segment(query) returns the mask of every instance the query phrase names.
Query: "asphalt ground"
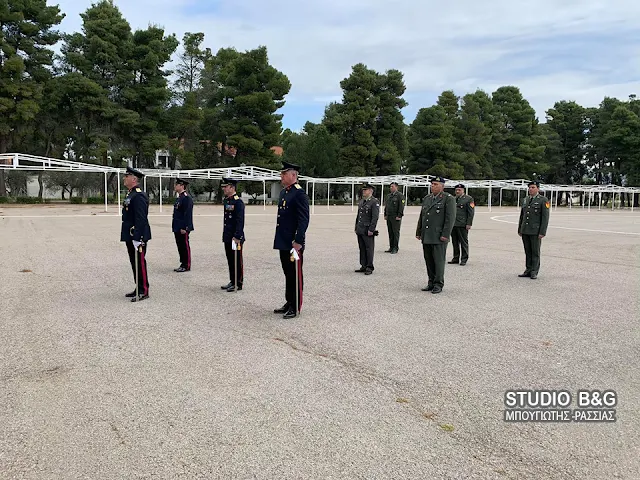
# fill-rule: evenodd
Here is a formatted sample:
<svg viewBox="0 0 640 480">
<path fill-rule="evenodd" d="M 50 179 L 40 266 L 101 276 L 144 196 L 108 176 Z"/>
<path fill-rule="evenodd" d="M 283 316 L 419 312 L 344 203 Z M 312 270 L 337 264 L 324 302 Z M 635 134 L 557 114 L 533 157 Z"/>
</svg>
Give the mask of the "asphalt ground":
<svg viewBox="0 0 640 480">
<path fill-rule="evenodd" d="M 304 302 L 301 316 L 288 321 L 271 312 L 284 303 L 284 280 L 277 252 L 272 249 L 276 207 L 247 207 L 244 290 L 231 294 L 219 288 L 229 280 L 221 237 L 221 207 L 196 206 L 192 238 L 192 272 L 177 274 L 178 256 L 171 228 L 171 206 L 151 208 L 152 239 L 147 250 L 151 298 L 133 305 L 123 295 L 135 288 L 125 246 L 119 242 L 120 218 L 116 206 L 41 206 L 1 206 L 0 216 L 0 479 L 135 479 L 168 478 L 298 479 L 535 479 L 640 478 L 640 335 L 638 303 L 640 212 L 560 208 L 552 212 L 548 235 L 543 241 L 539 279 L 517 278 L 524 269 L 524 251 L 516 230 L 517 208 L 479 208 L 470 234 L 471 252 L 467 266 L 446 265 L 444 293 L 437 295 L 420 291 L 427 281 L 420 243 L 414 237 L 419 207 L 407 207 L 398 255 L 387 254 L 386 227 L 381 217 L 373 276 L 357 275 L 358 253 L 351 207 L 316 206 L 308 232 L 304 268 Z M 573 410 L 579 389 L 617 391 L 616 422 L 504 422 L 505 392 L 510 389 L 563 389 L 573 393 Z"/>
</svg>

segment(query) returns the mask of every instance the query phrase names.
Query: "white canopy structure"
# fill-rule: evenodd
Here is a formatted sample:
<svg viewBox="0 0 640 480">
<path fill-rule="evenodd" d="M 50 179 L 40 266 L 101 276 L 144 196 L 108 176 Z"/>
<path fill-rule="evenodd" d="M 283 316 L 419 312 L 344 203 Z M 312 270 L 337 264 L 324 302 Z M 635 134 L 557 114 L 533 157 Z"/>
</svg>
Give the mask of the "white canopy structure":
<svg viewBox="0 0 640 480">
<path fill-rule="evenodd" d="M 103 173 L 106 192 L 108 175 L 115 173 L 120 186 L 120 175 L 125 173 L 125 168 L 120 168 L 16 153 L 0 154 L 0 169 L 22 171 L 63 171 Z M 223 177 L 232 177 L 242 181 L 254 181 L 263 183 L 263 206 L 266 210 L 266 181 L 280 181 L 280 172 L 253 166 L 186 170 L 148 169 L 140 169 L 145 175 L 145 190 L 147 177 L 157 177 L 162 191 L 162 179 L 174 177 L 219 180 Z M 403 187 L 405 197 L 410 187 L 425 187 L 430 190 L 431 175 L 399 175 L 352 177 L 318 178 L 300 175 L 299 180 L 306 183 L 306 192 L 311 187 L 312 214 L 315 212 L 315 184 L 327 184 L 327 208 L 329 208 L 331 185 L 351 185 L 351 198 L 353 211 L 356 186 L 365 182 L 383 187 L 394 181 Z M 552 208 L 558 208 L 558 192 L 578 192 L 587 193 L 589 198 L 588 211 L 596 193 L 613 193 L 612 209 L 615 209 L 615 196 L 627 193 L 640 194 L 640 187 L 624 187 L 616 185 L 569 185 L 541 184 L 540 191 L 549 192 Z M 458 184 L 463 184 L 466 189 L 488 189 L 488 207 L 491 212 L 492 206 L 492 191 L 496 189 L 500 191 L 500 206 L 502 206 L 502 194 L 504 190 L 513 191 L 527 191 L 527 180 L 447 180 L 445 187 L 452 188 Z M 121 203 L 119 187 L 116 200 Z M 108 208 L 107 198 L 105 194 L 105 212 Z M 160 211 L 162 211 L 162 195 L 160 195 Z M 381 202 L 383 202 L 383 188 L 381 189 Z M 520 203 L 520 196 L 518 192 L 518 207 Z M 634 208 L 632 200 L 631 205 L 632 212 Z"/>
</svg>

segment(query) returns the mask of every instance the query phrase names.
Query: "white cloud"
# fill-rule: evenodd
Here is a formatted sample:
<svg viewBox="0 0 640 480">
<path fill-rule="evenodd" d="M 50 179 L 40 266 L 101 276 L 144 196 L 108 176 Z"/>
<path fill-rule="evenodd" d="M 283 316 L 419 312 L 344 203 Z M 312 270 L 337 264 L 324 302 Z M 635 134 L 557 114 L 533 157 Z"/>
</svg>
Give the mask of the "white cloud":
<svg viewBox="0 0 640 480">
<path fill-rule="evenodd" d="M 586 105 L 597 105 L 604 95 L 621 96 L 640 90 L 640 84 L 632 82 L 639 72 L 638 67 L 618 59 L 621 41 L 610 51 L 604 43 L 592 55 L 578 43 L 558 44 L 586 60 L 584 65 L 573 64 L 560 71 L 547 69 L 543 63 L 554 51 L 553 38 L 559 35 L 607 35 L 610 43 L 617 36 L 632 33 L 640 28 L 640 3 L 623 0 L 541 0 L 530 2 L 508 0 L 437 2 L 433 0 L 271 0 L 139 0 L 133 1 L 115 0 L 133 28 L 144 28 L 150 23 L 162 24 L 168 33 L 176 33 L 180 39 L 185 31 L 203 31 L 206 35 L 205 43 L 214 51 L 221 47 L 234 46 L 241 51 L 266 44 L 272 64 L 287 74 L 293 85 L 290 99 L 302 104 L 340 98 L 339 82 L 348 75 L 353 64 L 362 62 L 379 71 L 396 68 L 404 72 L 408 92 L 414 97 L 454 88 L 459 95 L 480 88 L 490 91 L 495 86 L 513 84 L 519 86 L 543 120 L 545 111 L 558 99 L 572 98 Z M 79 5 L 76 0 L 62 0 L 59 5 L 68 16 L 63 25 L 66 31 L 80 29 L 79 15 L 91 4 Z M 627 45 L 629 61 L 638 51 L 638 43 Z M 197 13 L 187 13 L 196 6 L 200 9 Z"/>
</svg>

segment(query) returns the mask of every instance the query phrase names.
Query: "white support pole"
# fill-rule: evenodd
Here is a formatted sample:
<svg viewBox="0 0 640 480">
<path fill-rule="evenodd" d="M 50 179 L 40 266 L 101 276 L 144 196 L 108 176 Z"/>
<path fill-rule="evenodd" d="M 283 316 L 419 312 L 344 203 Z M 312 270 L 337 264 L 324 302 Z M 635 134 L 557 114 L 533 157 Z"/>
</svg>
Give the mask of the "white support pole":
<svg viewBox="0 0 640 480">
<path fill-rule="evenodd" d="M 634 210 L 635 197 L 635 193 L 633 192 L 631 192 L 631 212 L 635 211 Z"/>
<path fill-rule="evenodd" d="M 144 190 L 146 193 L 147 189 L 147 176 L 145 176 L 143 181 L 144 183 Z"/>
<path fill-rule="evenodd" d="M 330 183 L 327 183 L 327 207 L 329 210 L 330 206 L 329 202 L 330 196 Z"/>
<path fill-rule="evenodd" d="M 351 210 L 353 213 L 354 209 L 355 189 L 355 184 L 356 183 L 352 182 L 352 187 L 351 204 Z"/>
<path fill-rule="evenodd" d="M 500 189 L 499 206 L 502 207 L 503 190 L 503 188 L 500 188 Z"/>
<path fill-rule="evenodd" d="M 488 207 L 490 213 L 492 209 L 492 203 L 491 199 L 492 195 L 492 188 L 490 184 L 488 191 Z"/>
<path fill-rule="evenodd" d="M 107 172 L 105 172 L 104 183 L 104 189 L 105 195 L 104 199 L 105 203 L 105 212 L 108 212 L 108 204 L 107 197 L 108 199 L 107 180 Z"/>
<path fill-rule="evenodd" d="M 312 213 L 315 213 L 315 182 L 313 182 L 312 185 Z"/>
<path fill-rule="evenodd" d="M 266 192 L 266 182 L 267 181 L 263 180 L 263 210 L 266 210 L 266 197 L 267 199 Z"/>
<path fill-rule="evenodd" d="M 121 204 L 120 189 L 120 173 L 121 172 L 117 171 L 117 204 L 119 205 Z M 146 175 L 144 178 L 146 179 Z"/>
<path fill-rule="evenodd" d="M 519 188 L 515 191 L 517 191 L 517 207 L 520 208 L 520 190 Z"/>
<path fill-rule="evenodd" d="M 572 209 L 572 205 L 573 201 L 572 191 L 569 191 L 568 201 L 567 199 L 567 201 L 569 205 L 569 209 Z"/>
<path fill-rule="evenodd" d="M 159 179 L 159 186 L 160 204 L 159 202 L 160 208 L 159 210 L 161 214 L 162 212 L 162 201 L 163 197 L 162 184 L 162 178 L 160 174 Z"/>
<path fill-rule="evenodd" d="M 385 183 L 381 184 L 381 191 L 380 204 L 383 205 L 384 203 L 384 184 Z"/>
<path fill-rule="evenodd" d="M 615 190 L 612 195 L 612 211 L 614 211 L 615 203 Z"/>
<path fill-rule="evenodd" d="M 556 190 L 555 201 L 555 208 L 557 211 L 558 205 L 558 197 L 559 191 Z"/>
</svg>

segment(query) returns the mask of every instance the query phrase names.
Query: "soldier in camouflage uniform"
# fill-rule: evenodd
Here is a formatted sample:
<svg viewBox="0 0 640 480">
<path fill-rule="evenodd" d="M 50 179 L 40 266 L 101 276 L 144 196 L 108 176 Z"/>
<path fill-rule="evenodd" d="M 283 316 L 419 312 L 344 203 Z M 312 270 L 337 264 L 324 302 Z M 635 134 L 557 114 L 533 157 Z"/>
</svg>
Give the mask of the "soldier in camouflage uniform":
<svg viewBox="0 0 640 480">
<path fill-rule="evenodd" d="M 539 194 L 539 182 L 535 181 L 528 182 L 528 190 L 529 196 L 525 198 L 522 205 L 518 227 L 518 234 L 522 237 L 526 258 L 526 267 L 524 272 L 518 277 L 529 277 L 536 280 L 539 271 L 540 261 L 541 240 L 545 237 L 549 222 L 550 202 L 545 196 Z"/>
<path fill-rule="evenodd" d="M 354 271 L 356 272 L 371 275 L 374 269 L 373 261 L 374 257 L 375 237 L 378 233 L 376 229 L 377 223 L 379 216 L 380 204 L 378 199 L 373 196 L 374 187 L 368 184 L 364 184 L 362 188 L 363 190 L 363 196 L 359 203 L 355 226 L 355 232 L 357 236 L 360 254 L 360 260 L 361 268 Z"/>
<path fill-rule="evenodd" d="M 472 226 L 474 215 L 475 206 L 474 199 L 470 196 L 465 194 L 465 188 L 463 184 L 459 184 L 455 186 L 456 202 L 456 219 L 454 227 L 452 231 L 453 259 L 448 263 L 455 264 L 466 265 L 469 255 L 469 250 L 468 233 Z"/>
<path fill-rule="evenodd" d="M 428 285 L 421 291 L 430 291 L 434 294 L 440 293 L 444 285 L 444 275 L 446 260 L 446 250 L 456 218 L 456 205 L 454 196 L 444 191 L 445 178 L 435 177 L 431 180 L 432 186 L 432 193 L 424 198 L 416 230 L 416 238 L 423 243 L 423 252 L 428 274 Z"/>
<path fill-rule="evenodd" d="M 386 197 L 384 213 L 384 217 L 387 223 L 390 248 L 384 252 L 387 253 L 396 254 L 399 249 L 399 243 L 401 224 L 405 204 L 405 200 L 402 193 L 398 192 L 398 183 L 393 181 L 390 185 L 390 194 Z"/>
</svg>

